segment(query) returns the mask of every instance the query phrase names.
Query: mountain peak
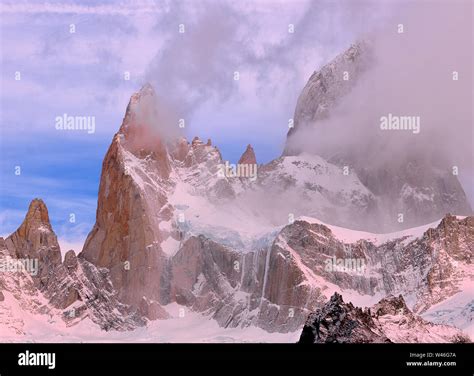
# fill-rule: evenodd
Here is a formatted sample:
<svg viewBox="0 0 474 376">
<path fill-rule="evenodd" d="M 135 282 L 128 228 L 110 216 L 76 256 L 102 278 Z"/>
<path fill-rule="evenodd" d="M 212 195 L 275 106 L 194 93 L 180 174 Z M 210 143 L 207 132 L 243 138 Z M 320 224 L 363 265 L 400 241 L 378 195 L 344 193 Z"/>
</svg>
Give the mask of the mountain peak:
<svg viewBox="0 0 474 376">
<path fill-rule="evenodd" d="M 248 144 L 246 149 L 244 153 L 242 155 L 238 162 L 238 164 L 251 164 L 256 165 L 257 163 L 255 154 L 254 150 L 250 144 Z"/>
<path fill-rule="evenodd" d="M 19 257 L 38 257 L 38 252 L 44 248 L 53 250 L 57 255 L 60 263 L 61 257 L 59 247 L 56 236 L 52 228 L 49 217 L 48 210 L 42 199 L 34 198 L 30 204 L 24 220 L 18 229 L 5 240 L 10 253 Z"/>
<path fill-rule="evenodd" d="M 141 88 L 137 94 L 138 94 L 141 96 L 148 95 L 152 95 L 152 96 L 156 95 L 155 89 L 154 88 L 151 84 L 147 82 Z"/>
<path fill-rule="evenodd" d="M 39 229 L 47 229 L 52 231 L 51 225 L 49 217 L 48 210 L 43 200 L 38 198 L 34 198 L 31 202 L 24 220 L 20 228 L 24 228 L 26 231 L 32 228 Z"/>
<path fill-rule="evenodd" d="M 136 92 L 132 95 L 128 104 L 123 122 L 118 132 L 127 135 L 129 132 L 130 128 L 144 127 L 146 128 L 150 127 L 157 118 L 156 110 L 156 93 L 152 85 L 147 83 L 142 86 L 140 90 Z"/>
</svg>

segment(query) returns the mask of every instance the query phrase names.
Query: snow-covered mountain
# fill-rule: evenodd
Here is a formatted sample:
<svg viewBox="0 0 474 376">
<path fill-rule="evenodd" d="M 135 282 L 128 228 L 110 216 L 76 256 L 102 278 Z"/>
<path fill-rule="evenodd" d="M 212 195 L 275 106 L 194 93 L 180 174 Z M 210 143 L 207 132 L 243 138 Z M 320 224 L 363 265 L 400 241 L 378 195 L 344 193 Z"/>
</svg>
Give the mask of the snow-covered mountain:
<svg viewBox="0 0 474 376">
<path fill-rule="evenodd" d="M 334 291 L 343 291 L 354 299 L 371 302 L 388 294 L 404 294 L 415 311 L 420 312 L 461 290 L 459 283 L 472 279 L 472 265 L 466 260 L 472 252 L 472 218 L 460 219 L 449 217 L 424 228 L 381 236 L 328 226 L 312 218 L 323 218 L 355 227 L 353 217 L 370 215 L 376 203 L 375 197 L 354 174 L 345 175 L 342 168 L 314 155 L 284 156 L 266 165 L 259 166 L 256 179 L 219 175 L 219 168 L 225 164 L 218 149 L 209 140 L 205 143 L 196 138 L 190 143 L 183 139 L 167 142 L 148 124 L 135 111 L 144 111 L 140 103 L 153 103 L 154 91 L 149 85 L 132 98 L 121 129 L 115 136 L 104 163 L 99 194 L 97 222 L 86 243 L 82 255 L 89 262 L 108 269 L 122 301 L 135 307 L 152 320 L 165 305 L 177 303 L 210 316 L 224 327 L 259 326 L 269 331 L 292 332 L 301 327 L 312 310 L 326 301 Z M 363 259 L 367 269 L 360 276 L 350 271 L 326 271 L 326 260 L 335 259 Z M 446 249 L 441 232 L 446 226 L 463 242 Z M 136 148 L 136 139 L 148 133 L 154 147 Z M 245 151 L 242 160 L 254 162 L 255 154 L 251 147 Z M 453 282 L 441 282 L 439 276 L 456 276 Z M 453 269 L 450 262 L 458 262 L 463 268 Z M 459 247 L 463 247 L 462 258 L 457 260 Z"/>
<path fill-rule="evenodd" d="M 350 117 L 342 117 L 339 121 L 337 116 L 347 110 L 348 95 L 362 84 L 369 88 L 377 86 L 376 77 L 369 74 L 377 68 L 374 41 L 360 41 L 312 74 L 298 99 L 294 115 L 294 127 L 289 130 L 283 156 L 298 156 L 309 149 L 330 162 L 354 172 L 368 191 L 373 195 L 375 203 L 370 218 L 364 218 L 361 222 L 363 228 L 379 232 L 385 232 L 417 226 L 432 222 L 451 212 L 461 215 L 472 215 L 472 210 L 465 193 L 457 177 L 453 172 L 453 163 L 435 151 L 433 155 L 412 139 L 402 150 L 393 150 L 388 160 L 382 158 L 384 151 L 388 149 L 392 140 L 385 134 L 374 134 L 359 137 Z M 347 142 L 341 145 L 333 145 L 335 136 L 328 137 L 332 116 L 334 121 L 345 125 L 338 128 L 338 132 L 353 135 L 353 143 Z M 374 133 L 378 130 L 378 123 L 371 128 Z M 363 101 L 364 98 L 352 98 L 353 101 Z M 399 221 L 399 213 L 403 214 L 403 221 Z M 331 223 L 345 225 L 331 219 Z M 368 124 L 375 119 L 366 119 Z M 378 113 L 376 120 L 383 115 Z M 305 138 L 304 145 L 300 141 Z M 332 145 L 328 149 L 325 144 Z"/>
<path fill-rule="evenodd" d="M 368 231 L 380 220 L 383 197 L 367 181 L 366 176 L 347 172 L 343 165 L 309 153 L 286 153 L 268 164 L 256 166 L 256 153 L 249 144 L 235 170 L 229 170 L 217 147 L 196 137 L 192 141 L 169 135 L 161 125 L 156 105 L 157 97 L 151 85 L 146 85 L 130 99 L 121 128 L 114 136 L 103 162 L 95 224 L 78 256 L 69 250 L 63 261 L 44 203 L 40 200 L 33 200 L 23 223 L 15 233 L 0 242 L 1 260 L 38 259 L 38 275 L 26 272 L 0 273 L 0 319 L 11 340 L 42 340 L 45 336 L 26 330 L 32 321 L 51 321 L 61 328 L 60 340 L 80 340 L 81 336 L 74 328 L 83 327 L 115 331 L 129 330 L 132 339 L 147 335 L 146 328 L 159 327 L 157 337 L 172 341 L 169 336 L 160 337 L 159 330 L 166 334 L 166 322 L 193 317 L 191 328 L 208 321 L 222 330 L 222 338 L 250 338 L 236 333 L 260 333 L 253 340 L 296 341 L 309 315 L 323 306 L 336 292 L 356 306 L 371 306 L 389 295 L 402 296 L 411 326 L 397 338 L 388 334 L 400 321 L 378 317 L 374 324 L 385 328 L 379 335 L 394 341 L 450 341 L 458 331 L 440 324 L 456 326 L 472 334 L 472 310 L 474 291 L 474 216 L 463 217 L 447 214 L 448 200 L 426 217 L 441 215 L 421 226 L 383 234 Z M 323 84 L 335 101 L 339 90 L 329 88 L 326 76 L 340 61 L 349 66 L 358 59 L 359 51 L 355 47 L 322 71 L 302 95 L 296 110 L 308 116 L 320 107 L 304 96 L 318 99 L 312 88 Z M 434 336 L 414 335 L 413 330 L 425 331 L 428 325 L 416 314 L 439 324 L 431 324 Z M 128 340 L 112 332 L 104 340 Z M 458 309 L 446 309 L 447 302 L 459 300 Z M 199 341 L 202 331 L 196 331 L 196 337 L 187 335 L 186 340 Z"/>
</svg>

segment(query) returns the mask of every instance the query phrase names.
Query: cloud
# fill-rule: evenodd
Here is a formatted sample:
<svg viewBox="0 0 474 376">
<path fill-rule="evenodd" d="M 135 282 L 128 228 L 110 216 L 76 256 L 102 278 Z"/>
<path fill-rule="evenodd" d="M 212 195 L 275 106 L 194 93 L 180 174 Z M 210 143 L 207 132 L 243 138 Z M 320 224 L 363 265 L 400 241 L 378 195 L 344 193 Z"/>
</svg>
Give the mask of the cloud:
<svg viewBox="0 0 474 376">
<path fill-rule="evenodd" d="M 97 117 L 97 135 L 110 137 L 118 128 L 130 96 L 140 85 L 145 70 L 152 58 L 161 47 L 162 38 L 154 27 L 160 16 L 159 12 L 136 12 L 130 15 L 115 13 L 109 15 L 98 12 L 65 14 L 50 12 L 39 13 L 13 12 L 4 17 L 0 28 L 2 55 L 0 75 L 2 88 L 0 95 L 2 106 L 1 118 L 4 136 L 14 137 L 20 134 L 24 137 L 54 129 L 54 118 L 60 114 L 87 115 Z M 21 4 L 22 7 L 43 7 L 30 2 Z M 54 6 L 70 8 L 71 4 L 62 3 Z M 75 24 L 75 33 L 70 33 L 69 24 Z M 21 72 L 21 80 L 15 80 L 16 71 Z M 131 9 L 135 3 L 128 3 Z M 125 79 L 126 73 L 131 79 Z"/>
<path fill-rule="evenodd" d="M 34 15 L 41 14 L 59 14 L 57 15 L 68 14 L 95 15 L 118 15 L 127 16 L 140 14 L 161 13 L 167 2 L 143 1 L 124 2 L 111 4 L 82 5 L 77 3 L 65 1 L 58 3 L 53 3 L 43 2 L 44 3 L 26 2 L 21 3 L 16 1 L 14 2 L 3 2 L 0 6 L 0 14 L 30 14 Z"/>
<path fill-rule="evenodd" d="M 145 80 L 153 83 L 162 100 L 162 106 L 174 109 L 179 117 L 187 121 L 188 136 L 205 134 L 211 137 L 233 139 L 248 135 L 250 140 L 254 134 L 266 134 L 277 150 L 282 144 L 288 128 L 288 120 L 292 117 L 297 98 L 309 75 L 325 61 L 347 47 L 362 33 L 374 26 L 368 21 L 375 19 L 380 23 L 386 16 L 386 7 L 379 6 L 377 2 L 357 2 L 357 6 L 350 2 L 306 1 L 291 3 L 282 1 L 257 3 L 253 2 L 209 1 L 204 4 L 183 1 L 171 3 L 169 9 L 157 23 L 156 28 L 166 40 L 147 69 Z M 184 28 L 184 32 L 179 33 L 179 24 Z M 240 76 L 235 80 L 235 71 Z M 225 118 L 224 122 L 216 120 Z"/>
<path fill-rule="evenodd" d="M 339 103 L 330 113 L 328 118 L 319 120 L 311 126 L 303 127 L 291 137 L 290 144 L 300 149 L 317 153 L 331 158 L 341 153 L 357 157 L 358 165 L 369 168 L 406 163 L 414 158 L 429 160 L 432 165 L 445 169 L 458 166 L 463 177 L 473 176 L 472 131 L 472 40 L 470 11 L 472 4 L 458 2 L 451 4 L 423 3 L 405 3 L 397 8 L 384 28 L 371 35 L 372 62 L 369 68 L 357 82 L 349 94 L 340 99 Z M 381 131 L 381 118 L 389 114 L 400 116 L 420 116 L 420 131 L 417 135 L 411 131 Z M 397 33 L 398 24 L 404 24 L 404 33 Z M 459 80 L 453 80 L 454 71 L 459 72 Z"/>
<path fill-rule="evenodd" d="M 412 3 L 399 8 L 385 28 L 372 35 L 372 63 L 349 94 L 340 100 L 327 119 L 318 120 L 314 126 L 303 128 L 292 137 L 291 143 L 301 148 L 328 156 L 336 155 L 340 151 L 350 151 L 362 157 L 367 165 L 384 164 L 394 159 L 404 160 L 416 154 L 447 161 L 455 165 L 472 166 L 472 60 L 470 54 L 472 43 L 470 19 L 467 3 L 442 4 L 434 3 Z M 420 117 L 421 125 L 419 134 L 409 131 L 383 131 L 380 127 L 381 117 L 389 114 Z M 396 31 L 399 23 L 404 23 L 405 32 L 401 35 Z M 459 81 L 453 81 L 453 71 L 459 72 Z"/>
</svg>

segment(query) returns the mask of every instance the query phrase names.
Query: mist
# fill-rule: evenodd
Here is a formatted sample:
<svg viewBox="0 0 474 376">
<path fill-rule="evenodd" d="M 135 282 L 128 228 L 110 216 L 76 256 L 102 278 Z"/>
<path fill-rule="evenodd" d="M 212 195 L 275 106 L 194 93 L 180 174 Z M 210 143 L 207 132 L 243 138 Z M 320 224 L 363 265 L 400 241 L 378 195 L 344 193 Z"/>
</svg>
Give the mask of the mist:
<svg viewBox="0 0 474 376">
<path fill-rule="evenodd" d="M 144 80 L 153 84 L 157 93 L 157 114 L 167 113 L 156 123 L 160 133 L 174 137 L 179 119 L 184 119 L 186 136 L 217 139 L 228 145 L 238 138 L 250 144 L 252 139 L 265 140 L 275 145 L 276 154 L 284 148 L 288 126 L 288 119 L 292 118 L 298 96 L 311 75 L 356 41 L 364 40 L 370 47 L 370 66 L 359 78 L 349 94 L 338 100 L 337 107 L 330 109 L 329 117 L 301 127 L 288 140 L 289 146 L 334 160 L 342 153 L 367 169 L 388 168 L 424 160 L 443 171 L 458 168 L 458 176 L 472 204 L 474 196 L 472 137 L 472 59 L 471 4 L 464 2 L 331 1 L 265 2 L 261 5 L 250 2 L 210 1 L 198 2 L 180 1 L 170 3 L 165 16 L 157 21 L 156 26 L 165 37 L 158 53 L 148 67 Z M 417 117 L 420 123 L 419 133 L 408 130 L 381 130 L 381 118 L 392 115 Z M 294 25 L 294 33 L 288 33 L 288 24 Z M 453 72 L 457 72 L 459 78 L 453 81 Z M 398 32 L 399 24 L 403 24 L 403 33 Z M 234 79 L 235 72 L 239 72 L 239 81 Z"/>
<path fill-rule="evenodd" d="M 160 97 L 160 107 L 173 108 L 177 118 L 184 118 L 189 138 L 196 135 L 217 136 L 226 141 L 246 133 L 255 138 L 269 138 L 282 149 L 288 127 L 288 119 L 292 117 L 298 95 L 312 71 L 347 47 L 360 35 L 372 30 L 374 24 L 384 22 L 391 7 L 373 2 L 329 1 L 266 1 L 261 3 L 222 1 L 180 1 L 171 3 L 164 17 L 157 21 L 156 27 L 166 37 L 158 53 L 148 67 L 144 81 L 152 83 Z M 235 80 L 234 73 L 239 72 L 239 79 Z M 293 32 L 289 32 L 289 24 L 294 28 Z"/>
<path fill-rule="evenodd" d="M 442 169 L 450 169 L 455 166 L 459 169 L 459 177 L 472 201 L 474 185 L 473 181 L 472 82 L 472 4 L 465 2 L 420 2 L 416 3 L 404 3 L 396 8 L 384 26 L 377 25 L 377 31 L 362 36 L 368 43 L 371 56 L 370 66 L 359 78 L 350 93 L 340 100 L 335 108 L 331 109 L 326 119 L 318 120 L 313 124 L 303 124 L 288 142 L 291 147 L 322 155 L 328 158 L 336 158 L 340 153 L 357 157 L 358 164 L 370 169 L 382 166 L 394 166 L 414 160 L 427 159 L 433 165 Z M 403 116 L 418 116 L 420 123 L 419 133 L 409 130 L 381 130 L 381 118 L 389 114 Z M 403 24 L 403 33 L 398 32 L 398 24 Z M 453 81 L 453 72 L 457 72 L 459 78 Z"/>
</svg>

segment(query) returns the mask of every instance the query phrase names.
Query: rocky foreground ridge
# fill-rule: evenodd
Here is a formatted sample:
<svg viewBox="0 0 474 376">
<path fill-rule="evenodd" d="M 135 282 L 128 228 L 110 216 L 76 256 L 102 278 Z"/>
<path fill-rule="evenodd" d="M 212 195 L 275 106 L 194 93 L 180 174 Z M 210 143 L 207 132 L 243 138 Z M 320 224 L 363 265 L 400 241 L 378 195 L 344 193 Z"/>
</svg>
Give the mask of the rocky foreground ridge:
<svg viewBox="0 0 474 376">
<path fill-rule="evenodd" d="M 309 316 L 301 335 L 299 342 L 304 344 L 315 343 L 437 343 L 445 342 L 462 343 L 470 342 L 469 338 L 458 329 L 445 325 L 436 325 L 426 321 L 415 315 L 408 309 L 402 296 L 388 296 L 370 308 L 363 309 L 356 307 L 351 303 L 344 303 L 342 296 L 335 293 L 325 305 Z"/>
</svg>

